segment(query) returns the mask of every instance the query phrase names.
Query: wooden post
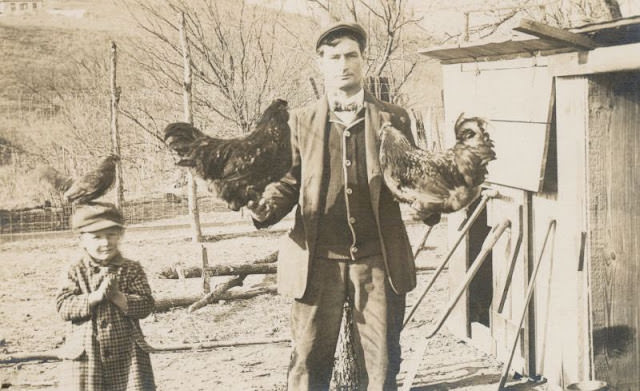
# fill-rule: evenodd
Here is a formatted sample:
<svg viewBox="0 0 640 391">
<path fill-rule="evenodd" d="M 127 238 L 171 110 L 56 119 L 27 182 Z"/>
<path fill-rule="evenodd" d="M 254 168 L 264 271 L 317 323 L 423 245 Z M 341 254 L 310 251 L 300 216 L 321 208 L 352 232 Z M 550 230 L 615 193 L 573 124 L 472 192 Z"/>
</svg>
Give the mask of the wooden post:
<svg viewBox="0 0 640 391">
<path fill-rule="evenodd" d="M 208 262 L 208 256 L 207 249 L 202 243 L 201 245 L 202 268 L 203 269 L 201 270 L 206 271 L 209 265 Z M 203 293 L 206 294 L 210 293 L 210 283 L 209 274 L 205 272 L 202 273 L 202 275 Z"/>
<path fill-rule="evenodd" d="M 309 77 L 309 80 L 311 84 L 314 94 L 315 98 L 318 99 L 320 98 L 320 94 L 314 79 L 313 77 Z"/>
<path fill-rule="evenodd" d="M 184 121 L 189 123 L 193 123 L 192 105 L 192 83 L 190 57 L 190 51 L 186 34 L 186 24 L 184 14 L 182 11 L 179 16 L 180 20 L 180 38 L 182 47 L 183 57 L 184 78 L 183 87 Z M 197 185 L 194 179 L 193 173 L 190 169 L 187 173 L 188 183 L 187 187 L 188 199 L 188 204 L 190 219 L 192 230 L 192 242 L 202 242 L 202 236 L 197 198 Z"/>
<path fill-rule="evenodd" d="M 115 42 L 111 40 L 111 75 L 110 79 L 111 101 L 110 107 L 111 121 L 111 126 L 112 148 L 114 154 L 120 157 L 120 142 L 118 128 L 118 107 L 120 95 L 120 91 L 117 86 L 116 79 L 117 55 L 117 47 Z M 115 205 L 117 208 L 121 208 L 123 200 L 122 166 L 121 161 L 116 162 L 115 189 Z"/>
<path fill-rule="evenodd" d="M 469 41 L 470 37 L 469 31 L 470 27 L 470 12 L 466 12 L 464 13 L 465 19 L 465 26 L 464 41 L 467 42 Z"/>
</svg>

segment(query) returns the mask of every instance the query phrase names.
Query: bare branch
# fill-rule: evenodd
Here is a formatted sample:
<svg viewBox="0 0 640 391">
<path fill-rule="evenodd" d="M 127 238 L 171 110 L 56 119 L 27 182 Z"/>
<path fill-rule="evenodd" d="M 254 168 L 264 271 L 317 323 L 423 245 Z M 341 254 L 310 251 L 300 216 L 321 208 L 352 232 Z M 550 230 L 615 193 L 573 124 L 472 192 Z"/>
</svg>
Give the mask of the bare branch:
<svg viewBox="0 0 640 391">
<path fill-rule="evenodd" d="M 130 120 L 135 124 L 141 129 L 153 137 L 158 141 L 164 145 L 166 145 L 164 139 L 157 130 L 153 130 L 144 124 L 131 112 L 127 110 L 120 107 L 119 112 L 123 114 L 126 118 Z M 145 110 L 145 114 L 155 123 L 155 119 L 147 112 Z"/>
</svg>

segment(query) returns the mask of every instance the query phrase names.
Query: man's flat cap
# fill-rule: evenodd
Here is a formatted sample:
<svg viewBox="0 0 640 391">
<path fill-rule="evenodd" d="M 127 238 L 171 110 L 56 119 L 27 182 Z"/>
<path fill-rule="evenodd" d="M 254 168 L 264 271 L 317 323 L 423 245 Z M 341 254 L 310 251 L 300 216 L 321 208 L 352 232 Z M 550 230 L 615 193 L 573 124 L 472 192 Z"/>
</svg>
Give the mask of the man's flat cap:
<svg viewBox="0 0 640 391">
<path fill-rule="evenodd" d="M 74 213 L 71 217 L 71 225 L 73 230 L 77 232 L 94 232 L 113 227 L 124 227 L 124 219 L 122 214 L 113 204 L 97 202 L 90 203 L 78 205 Z"/>
<path fill-rule="evenodd" d="M 320 33 L 316 41 L 316 50 L 321 46 L 322 42 L 325 38 L 331 34 L 342 30 L 347 31 L 352 33 L 361 39 L 363 46 L 366 46 L 367 36 L 366 32 L 362 26 L 356 23 L 339 22 L 328 27 Z"/>
</svg>

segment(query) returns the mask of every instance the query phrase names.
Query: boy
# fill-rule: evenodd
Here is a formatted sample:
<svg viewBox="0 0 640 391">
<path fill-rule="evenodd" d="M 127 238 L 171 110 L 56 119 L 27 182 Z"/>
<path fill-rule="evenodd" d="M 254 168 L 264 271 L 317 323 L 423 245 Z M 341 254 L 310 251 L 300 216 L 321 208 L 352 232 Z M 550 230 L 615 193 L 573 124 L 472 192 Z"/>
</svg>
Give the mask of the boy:
<svg viewBox="0 0 640 391">
<path fill-rule="evenodd" d="M 149 347 L 144 341 L 138 320 L 149 315 L 154 310 L 154 302 L 149 285 L 141 265 L 137 262 L 123 258 L 119 253 L 118 244 L 124 230 L 124 219 L 120 212 L 113 204 L 95 202 L 78 206 L 71 219 L 71 224 L 74 231 L 79 233 L 79 243 L 84 252 L 83 256 L 71 266 L 64 278 L 56 300 L 57 311 L 65 321 L 69 321 L 71 330 L 62 351 L 63 358 L 70 359 L 71 373 L 66 373 L 67 381 L 64 390 L 101 391 L 156 390 L 149 354 Z"/>
</svg>

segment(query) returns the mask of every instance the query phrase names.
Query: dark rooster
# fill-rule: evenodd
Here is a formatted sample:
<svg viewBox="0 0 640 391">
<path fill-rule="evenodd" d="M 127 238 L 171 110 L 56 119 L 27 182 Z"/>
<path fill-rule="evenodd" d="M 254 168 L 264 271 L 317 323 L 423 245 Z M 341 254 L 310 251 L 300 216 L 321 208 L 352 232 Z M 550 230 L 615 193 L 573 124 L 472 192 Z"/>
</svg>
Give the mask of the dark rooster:
<svg viewBox="0 0 640 391">
<path fill-rule="evenodd" d="M 409 203 L 417 212 L 419 217 L 428 222 L 434 216 L 443 213 L 450 213 L 464 208 L 476 198 L 480 192 L 480 185 L 484 182 L 487 171 L 487 164 L 496 158 L 492 141 L 486 131 L 487 121 L 477 117 L 465 118 L 462 113 L 455 124 L 456 143 L 451 149 L 438 153 L 415 148 L 402 133 L 389 124 L 385 124 L 381 129 L 380 162 L 385 183 L 399 202 Z"/>
<path fill-rule="evenodd" d="M 102 196 L 111 188 L 115 180 L 116 164 L 120 159 L 117 155 L 111 154 L 104 158 L 95 169 L 91 170 L 75 180 L 60 173 L 52 167 L 47 167 L 40 169 L 39 177 L 50 184 L 57 190 L 64 193 L 64 196 L 67 201 L 80 204 L 89 202 Z"/>
<path fill-rule="evenodd" d="M 258 200 L 266 185 L 281 178 L 291 166 L 290 129 L 288 125 L 287 101 L 276 99 L 263 113 L 254 130 L 245 136 L 229 139 L 220 139 L 207 136 L 189 123 L 178 122 L 169 124 L 165 129 L 164 138 L 169 147 L 178 153 L 181 159 L 177 164 L 186 167 L 193 167 L 198 175 L 204 179 L 210 181 L 217 195 L 226 202 L 231 210 L 238 210 L 249 202 Z"/>
</svg>

